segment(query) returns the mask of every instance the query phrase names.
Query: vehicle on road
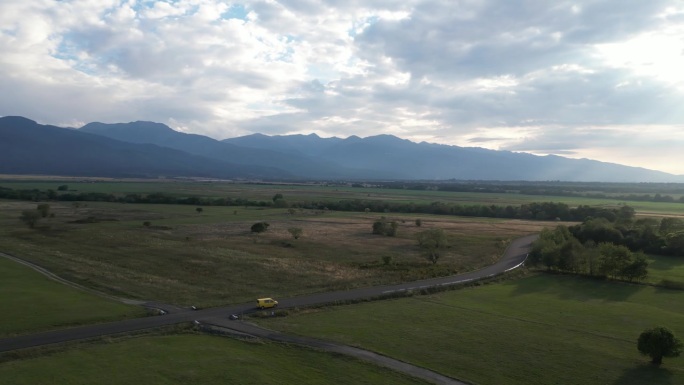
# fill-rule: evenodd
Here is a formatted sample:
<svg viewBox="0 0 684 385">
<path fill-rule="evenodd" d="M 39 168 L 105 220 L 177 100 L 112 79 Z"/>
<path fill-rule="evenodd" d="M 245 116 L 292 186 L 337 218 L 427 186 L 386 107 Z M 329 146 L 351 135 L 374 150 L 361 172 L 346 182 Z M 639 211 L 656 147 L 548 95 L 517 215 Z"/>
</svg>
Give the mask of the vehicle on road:
<svg viewBox="0 0 684 385">
<path fill-rule="evenodd" d="M 276 307 L 279 303 L 277 301 L 271 298 L 260 298 L 258 299 L 257 300 L 257 308 L 261 309 L 272 308 Z"/>
</svg>

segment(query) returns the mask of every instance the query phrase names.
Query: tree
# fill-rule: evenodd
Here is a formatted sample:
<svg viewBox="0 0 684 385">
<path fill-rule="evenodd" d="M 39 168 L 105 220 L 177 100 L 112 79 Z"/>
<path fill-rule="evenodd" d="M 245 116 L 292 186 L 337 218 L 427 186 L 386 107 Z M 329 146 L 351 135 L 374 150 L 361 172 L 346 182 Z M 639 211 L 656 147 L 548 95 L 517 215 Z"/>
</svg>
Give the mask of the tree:
<svg viewBox="0 0 684 385">
<path fill-rule="evenodd" d="M 303 230 L 302 228 L 298 228 L 292 227 L 294 228 L 288 228 L 288 231 L 292 236 L 295 240 L 302 236 L 303 232 Z"/>
<path fill-rule="evenodd" d="M 666 217 L 661 220 L 659 227 L 659 231 L 661 235 L 665 235 L 682 230 L 684 229 L 684 223 L 681 219 L 677 218 Z"/>
<path fill-rule="evenodd" d="M 28 228 L 34 228 L 40 219 L 41 218 L 41 214 L 39 211 L 35 210 L 23 210 L 21 216 L 20 215 L 20 220 L 30 227 Z"/>
<path fill-rule="evenodd" d="M 626 268 L 634 259 L 633 253 L 626 247 L 621 245 L 617 245 L 610 243 L 601 243 L 599 246 L 600 258 L 599 273 L 605 276 L 614 278 L 623 277 L 623 274 Z"/>
<path fill-rule="evenodd" d="M 622 276 L 630 281 L 640 281 L 646 278 L 648 274 L 648 267 L 649 263 L 645 255 L 641 254 L 635 256 L 635 260 L 623 268 L 622 272 Z"/>
<path fill-rule="evenodd" d="M 40 214 L 41 217 L 44 218 L 48 217 L 50 212 L 50 205 L 45 203 L 46 204 L 39 204 L 37 205 L 37 209 Z"/>
<path fill-rule="evenodd" d="M 251 227 L 251 232 L 260 233 L 266 231 L 269 226 L 270 225 L 266 222 L 260 222 L 253 224 Z"/>
<path fill-rule="evenodd" d="M 417 234 L 418 245 L 425 251 L 425 255 L 428 260 L 434 264 L 436 264 L 441 255 L 442 251 L 448 246 L 447 241 L 447 237 L 445 233 L 442 229 L 430 229 Z"/>
<path fill-rule="evenodd" d="M 651 362 L 655 365 L 661 365 L 663 357 L 677 357 L 681 354 L 683 346 L 681 341 L 677 339 L 671 331 L 664 327 L 654 327 L 656 328 L 646 330 L 639 335 L 637 349 L 644 355 L 648 355 L 652 360 Z"/>
<path fill-rule="evenodd" d="M 284 199 L 280 198 L 273 201 L 273 206 L 277 208 L 285 208 L 289 206 L 287 202 Z"/>
<path fill-rule="evenodd" d="M 421 227 L 422 225 L 422 221 L 421 219 L 417 219 L 415 220 L 415 224 L 417 227 Z"/>
<path fill-rule="evenodd" d="M 197 207 L 196 210 L 197 213 L 200 214 L 203 212 L 203 208 L 201 207 Z"/>
<path fill-rule="evenodd" d="M 398 228 L 398 223 L 395 221 L 388 221 L 383 217 L 382 219 L 373 223 L 372 229 L 372 233 L 374 234 L 390 236 L 395 236 Z"/>
<path fill-rule="evenodd" d="M 59 187 L 58 185 L 57 191 L 67 191 L 68 189 L 68 185 L 60 185 Z"/>
</svg>

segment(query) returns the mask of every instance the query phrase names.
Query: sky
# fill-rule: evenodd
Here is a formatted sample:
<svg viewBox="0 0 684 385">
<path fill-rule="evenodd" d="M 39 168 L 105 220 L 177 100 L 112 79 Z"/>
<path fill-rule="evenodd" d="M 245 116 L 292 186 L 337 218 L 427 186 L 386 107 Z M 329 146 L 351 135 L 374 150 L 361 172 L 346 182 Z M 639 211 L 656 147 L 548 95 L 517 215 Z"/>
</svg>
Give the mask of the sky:
<svg viewBox="0 0 684 385">
<path fill-rule="evenodd" d="M 684 175 L 684 1 L 638 0 L 583 1 L 543 0 L 261 0 L 234 2 L 214 0 L 141 1 L 137 0 L 0 0 L 0 116 L 21 115 L 43 124 L 76 127 L 95 121 L 113 123 L 143 120 L 164 123 L 177 130 L 222 139 L 256 133 L 279 135 L 316 133 L 324 138 L 389 134 L 414 141 L 601 160 Z"/>
</svg>

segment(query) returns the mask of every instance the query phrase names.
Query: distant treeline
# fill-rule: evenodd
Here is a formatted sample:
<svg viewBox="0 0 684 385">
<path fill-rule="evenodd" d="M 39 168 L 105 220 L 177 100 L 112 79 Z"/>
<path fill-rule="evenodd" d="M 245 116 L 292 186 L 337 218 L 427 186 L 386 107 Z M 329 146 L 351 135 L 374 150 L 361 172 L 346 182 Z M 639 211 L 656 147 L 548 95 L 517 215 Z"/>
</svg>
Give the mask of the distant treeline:
<svg viewBox="0 0 684 385">
<path fill-rule="evenodd" d="M 668 202 L 675 202 L 684 203 L 684 186 L 680 184 L 656 184 L 652 185 L 638 184 L 603 184 L 559 183 L 559 185 L 540 184 L 532 182 L 519 184 L 500 182 L 468 182 L 452 183 L 444 182 L 440 183 L 394 182 L 374 183 L 377 187 L 393 189 L 446 191 L 453 192 L 465 192 L 507 194 L 536 195 L 622 200 L 627 201 Z M 659 188 L 673 194 L 680 195 L 679 198 L 655 192 L 651 194 L 641 192 L 654 190 Z M 635 191 L 634 193 L 625 193 L 626 190 Z M 359 188 L 363 184 L 355 184 Z"/>
<path fill-rule="evenodd" d="M 329 210 L 357 212 L 398 213 L 407 213 L 521 219 L 572 221 L 582 221 L 588 218 L 604 218 L 610 221 L 620 219 L 631 218 L 634 214 L 634 209 L 625 205 L 618 208 L 603 208 L 584 205 L 572 208 L 564 203 L 549 202 L 524 204 L 519 206 L 479 205 L 465 205 L 436 202 L 425 204 L 391 202 L 379 200 L 302 201 L 286 202 L 283 198 L 270 201 L 260 201 L 242 198 L 232 198 L 180 197 L 164 193 L 115 195 L 107 193 L 87 192 L 80 193 L 68 192 L 59 192 L 52 190 L 16 190 L 0 187 L 0 198 L 36 201 L 82 201 L 163 204 L 174 204 L 204 206 L 286 207 L 296 209 Z"/>
</svg>

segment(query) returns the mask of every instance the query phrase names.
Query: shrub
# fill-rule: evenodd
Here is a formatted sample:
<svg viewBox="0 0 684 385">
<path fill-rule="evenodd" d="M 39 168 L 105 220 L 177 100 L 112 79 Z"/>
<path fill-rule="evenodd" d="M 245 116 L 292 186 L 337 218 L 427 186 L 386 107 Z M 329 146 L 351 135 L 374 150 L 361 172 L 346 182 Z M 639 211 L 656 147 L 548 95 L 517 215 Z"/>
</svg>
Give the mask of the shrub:
<svg viewBox="0 0 684 385">
<path fill-rule="evenodd" d="M 269 226 L 270 225 L 266 222 L 260 222 L 253 224 L 251 227 L 251 232 L 258 233 L 260 233 L 266 231 Z"/>
<path fill-rule="evenodd" d="M 372 233 L 374 234 L 390 236 L 395 236 L 397 231 L 398 224 L 395 220 L 390 222 L 382 219 L 381 220 L 374 222 L 372 228 Z"/>
<path fill-rule="evenodd" d="M 303 235 L 303 230 L 302 228 L 298 228 L 294 227 L 292 228 L 288 228 L 288 231 L 292 236 L 295 240 L 299 238 Z"/>
</svg>

